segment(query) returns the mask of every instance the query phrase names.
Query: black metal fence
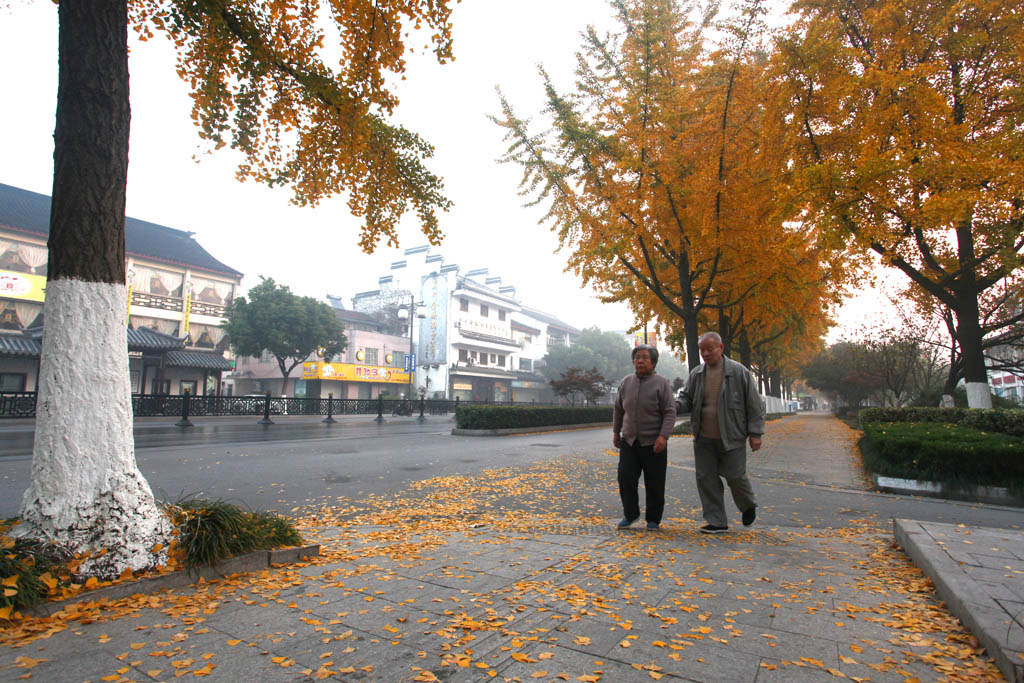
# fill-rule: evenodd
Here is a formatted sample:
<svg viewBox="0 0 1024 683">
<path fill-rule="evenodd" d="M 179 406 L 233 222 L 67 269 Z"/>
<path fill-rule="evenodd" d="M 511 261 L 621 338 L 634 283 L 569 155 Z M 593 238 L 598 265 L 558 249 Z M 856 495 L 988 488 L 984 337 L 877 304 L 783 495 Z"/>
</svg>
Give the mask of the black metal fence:
<svg viewBox="0 0 1024 683">
<path fill-rule="evenodd" d="M 446 415 L 453 412 L 458 405 L 480 404 L 499 405 L 531 405 L 531 403 L 498 403 L 435 399 L 380 399 L 296 398 L 265 396 L 241 396 L 233 397 L 217 396 L 161 395 L 132 394 L 132 404 L 134 417 L 176 416 L 187 420 L 189 416 L 247 416 L 318 415 Z M 0 418 L 35 418 L 36 392 L 20 392 L 16 393 L 0 393 Z"/>
</svg>

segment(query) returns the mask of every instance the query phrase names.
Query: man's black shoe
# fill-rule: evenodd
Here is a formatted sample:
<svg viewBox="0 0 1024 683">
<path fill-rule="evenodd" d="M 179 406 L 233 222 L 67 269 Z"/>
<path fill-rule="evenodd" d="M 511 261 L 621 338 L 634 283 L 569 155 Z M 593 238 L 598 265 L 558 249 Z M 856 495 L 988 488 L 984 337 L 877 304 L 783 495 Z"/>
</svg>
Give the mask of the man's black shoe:
<svg viewBox="0 0 1024 683">
<path fill-rule="evenodd" d="M 747 527 L 751 526 L 754 522 L 756 518 L 756 506 L 755 506 L 743 511 L 742 516 L 742 520 L 743 526 Z"/>
<path fill-rule="evenodd" d="M 699 528 L 699 532 L 706 534 L 719 534 L 728 532 L 728 527 L 718 526 L 707 524 Z"/>
<path fill-rule="evenodd" d="M 618 522 L 617 527 L 620 529 L 624 529 L 629 527 L 639 518 L 635 518 L 631 520 L 627 518 L 624 518 Z"/>
<path fill-rule="evenodd" d="M 660 528 L 660 523 L 656 522 L 647 522 L 646 527 L 649 530 L 659 530 Z"/>
</svg>

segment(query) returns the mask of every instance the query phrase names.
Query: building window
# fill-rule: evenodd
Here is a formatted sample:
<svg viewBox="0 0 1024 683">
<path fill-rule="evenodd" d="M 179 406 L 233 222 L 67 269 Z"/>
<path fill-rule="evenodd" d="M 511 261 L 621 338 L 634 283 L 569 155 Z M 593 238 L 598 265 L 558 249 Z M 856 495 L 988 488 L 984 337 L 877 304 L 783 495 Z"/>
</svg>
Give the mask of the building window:
<svg viewBox="0 0 1024 683">
<path fill-rule="evenodd" d="M 492 365 L 498 364 L 497 363 L 497 358 L 496 354 L 490 354 L 490 361 Z"/>
<path fill-rule="evenodd" d="M 134 292 L 153 294 L 173 298 L 181 298 L 184 274 L 160 269 L 141 266 L 136 263 L 130 270 L 133 275 L 132 286 Z"/>
<path fill-rule="evenodd" d="M 519 362 L 519 370 L 531 372 L 533 371 L 533 361 L 534 360 L 520 357 Z"/>
<path fill-rule="evenodd" d="M 488 355 L 487 353 L 480 353 L 479 356 L 479 364 L 483 366 L 488 364 L 487 363 Z"/>
<path fill-rule="evenodd" d="M 219 281 L 198 277 L 193 275 L 191 279 L 193 300 L 218 305 L 225 306 L 231 303 L 233 299 L 234 289 L 234 284 L 227 282 Z"/>
<path fill-rule="evenodd" d="M 378 348 L 365 348 L 365 357 L 364 362 L 368 365 L 378 365 Z"/>
<path fill-rule="evenodd" d="M 459 361 L 464 363 L 469 361 L 470 357 L 468 349 L 459 349 Z"/>
<path fill-rule="evenodd" d="M 505 367 L 505 356 L 503 355 L 498 355 L 497 358 L 497 365 L 501 367 Z"/>
<path fill-rule="evenodd" d="M 506 311 L 499 308 L 498 313 L 498 318 L 501 322 L 506 320 Z"/>
<path fill-rule="evenodd" d="M 489 310 L 487 305 L 480 304 L 480 313 L 481 317 L 488 317 L 489 315 Z"/>
<path fill-rule="evenodd" d="M 467 299 L 461 297 L 460 302 L 460 310 L 466 312 L 468 312 L 469 308 L 469 303 Z"/>
<path fill-rule="evenodd" d="M 26 381 L 26 374 L 20 373 L 0 373 L 0 392 L 21 392 L 25 391 Z"/>
<path fill-rule="evenodd" d="M 3 242 L 3 251 L 0 251 L 0 269 L 47 276 L 48 250 L 46 244 L 36 244 L 5 238 Z"/>
</svg>

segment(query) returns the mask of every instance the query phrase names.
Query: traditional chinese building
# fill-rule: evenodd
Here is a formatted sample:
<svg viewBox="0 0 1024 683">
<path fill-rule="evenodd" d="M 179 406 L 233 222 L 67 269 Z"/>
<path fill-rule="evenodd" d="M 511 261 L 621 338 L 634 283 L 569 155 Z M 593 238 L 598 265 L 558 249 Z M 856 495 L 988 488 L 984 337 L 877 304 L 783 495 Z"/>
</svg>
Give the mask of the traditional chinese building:
<svg viewBox="0 0 1024 683">
<path fill-rule="evenodd" d="M 132 392 L 178 394 L 188 390 L 194 395 L 221 394 L 221 373 L 231 369 L 231 361 L 223 354 L 228 348 L 221 325 L 226 305 L 232 300 L 243 274 L 218 261 L 195 240 L 193 233 L 127 217 L 126 228 L 128 338 Z M 37 387 L 39 343 L 45 321 L 42 315 L 47 273 L 50 197 L 0 183 L 0 391 L 34 391 Z"/>
<path fill-rule="evenodd" d="M 541 360 L 552 344 L 571 344 L 580 331 L 550 314 L 523 305 L 517 297 L 515 286 L 503 284 L 500 277 L 490 276 L 486 268 L 470 270 L 463 275 L 458 265 L 444 263 L 443 255 L 430 253 L 430 247 L 407 248 L 402 259 L 392 263 L 391 272 L 379 278 L 377 289 L 357 293 L 353 299 L 353 309 L 364 312 L 379 311 L 383 306 L 406 303 L 414 304 L 419 317 L 414 316 L 415 387 L 417 392 L 432 397 L 480 401 L 546 401 L 554 398 L 546 379 L 537 372 Z"/>
<path fill-rule="evenodd" d="M 382 330 L 383 324 L 373 316 L 344 308 L 339 298 L 328 296 L 328 300 L 345 329 L 347 348 L 341 355 L 328 361 L 314 353 L 292 372 L 283 393 L 298 398 L 327 398 L 329 394 L 335 398 L 358 399 L 374 399 L 381 395 L 394 398 L 410 393 L 410 374 L 403 369 L 410 346 L 408 337 L 388 334 Z M 231 376 L 236 395 L 270 392 L 275 395 L 282 395 L 282 374 L 275 359 L 266 352 L 262 358 L 238 357 L 236 370 Z"/>
</svg>

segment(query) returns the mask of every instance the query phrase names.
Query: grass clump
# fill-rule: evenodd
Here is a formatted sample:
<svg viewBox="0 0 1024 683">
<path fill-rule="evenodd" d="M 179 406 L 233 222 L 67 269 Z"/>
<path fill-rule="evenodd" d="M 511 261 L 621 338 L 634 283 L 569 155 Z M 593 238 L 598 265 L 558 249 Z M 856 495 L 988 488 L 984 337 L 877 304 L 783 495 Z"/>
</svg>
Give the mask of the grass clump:
<svg viewBox="0 0 1024 683">
<path fill-rule="evenodd" d="M 0 620 L 10 620 L 18 610 L 28 608 L 41 602 L 57 591 L 58 587 L 70 584 L 71 578 L 69 567 L 70 556 L 55 545 L 10 535 L 10 531 L 19 521 L 15 518 L 0 522 Z"/>
<path fill-rule="evenodd" d="M 1017 490 L 1024 490 L 1024 439 L 1006 434 L 983 431 L 963 424 L 948 424 L 940 422 L 867 422 L 863 425 L 865 436 L 860 446 L 868 469 L 880 475 L 940 482 L 953 485 L 978 485 L 1008 487 Z"/>
<path fill-rule="evenodd" d="M 186 498 L 169 507 L 172 519 L 177 529 L 177 546 L 183 557 L 185 567 L 190 570 L 200 567 L 210 566 L 233 556 L 253 551 L 302 544 L 302 539 L 290 520 L 274 513 L 264 511 L 252 512 L 226 501 Z"/>
</svg>

